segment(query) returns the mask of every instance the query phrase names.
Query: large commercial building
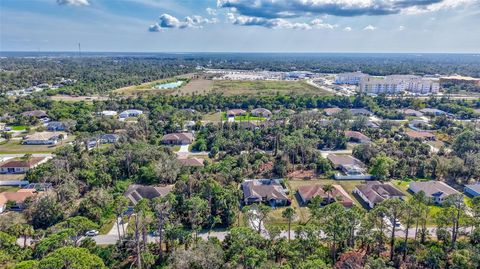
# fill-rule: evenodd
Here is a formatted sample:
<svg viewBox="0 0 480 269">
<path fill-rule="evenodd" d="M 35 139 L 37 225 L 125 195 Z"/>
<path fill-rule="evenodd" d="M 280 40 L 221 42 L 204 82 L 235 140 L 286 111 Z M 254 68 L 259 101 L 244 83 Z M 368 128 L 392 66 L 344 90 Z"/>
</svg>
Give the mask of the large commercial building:
<svg viewBox="0 0 480 269">
<path fill-rule="evenodd" d="M 428 79 L 423 78 L 419 76 L 409 75 L 392 75 L 381 78 L 375 77 L 371 77 L 363 78 L 360 82 L 360 90 L 368 94 L 394 94 L 404 92 L 408 92 L 416 94 L 427 94 L 438 93 L 440 87 L 438 82 Z"/>
<path fill-rule="evenodd" d="M 368 76 L 370 75 L 359 72 L 352 72 L 348 73 L 341 73 L 337 75 L 336 76 L 335 80 L 335 84 L 339 84 L 358 85 L 361 81 L 361 80 L 370 77 Z"/>
</svg>

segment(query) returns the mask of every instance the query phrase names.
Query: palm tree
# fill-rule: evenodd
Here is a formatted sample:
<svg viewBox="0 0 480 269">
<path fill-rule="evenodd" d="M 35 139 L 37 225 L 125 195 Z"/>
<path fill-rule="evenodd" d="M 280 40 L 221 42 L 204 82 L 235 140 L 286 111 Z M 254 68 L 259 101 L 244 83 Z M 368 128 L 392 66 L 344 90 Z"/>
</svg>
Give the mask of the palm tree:
<svg viewBox="0 0 480 269">
<path fill-rule="evenodd" d="M 295 209 L 291 207 L 287 207 L 282 213 L 282 217 L 288 220 L 288 241 L 290 241 L 291 236 L 291 223 L 294 218 L 296 214 Z"/>
<path fill-rule="evenodd" d="M 322 186 L 322 190 L 327 194 L 327 204 L 330 204 L 331 200 L 331 195 L 334 189 L 333 185 L 329 184 L 325 184 L 327 185 Z"/>
</svg>

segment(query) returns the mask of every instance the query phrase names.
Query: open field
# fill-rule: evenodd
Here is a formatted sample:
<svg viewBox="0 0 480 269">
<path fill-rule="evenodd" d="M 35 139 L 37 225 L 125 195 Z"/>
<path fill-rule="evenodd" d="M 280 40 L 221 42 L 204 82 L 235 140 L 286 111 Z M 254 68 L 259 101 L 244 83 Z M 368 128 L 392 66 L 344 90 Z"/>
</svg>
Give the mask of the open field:
<svg viewBox="0 0 480 269">
<path fill-rule="evenodd" d="M 0 144 L 0 154 L 24 154 L 31 153 L 29 154 L 51 153 L 65 145 L 69 142 L 74 140 L 76 136 L 69 135 L 67 139 L 56 145 L 25 145 L 21 144 L 21 141 L 15 140 L 11 140 L 5 143 Z"/>
<path fill-rule="evenodd" d="M 301 94 L 324 95 L 328 95 L 331 93 L 320 89 L 301 81 L 242 81 L 220 80 L 215 80 L 213 83 L 213 87 L 212 91 L 216 93 L 222 93 L 227 96 L 236 95 L 272 95 L 277 93 L 290 94 Z"/>
<path fill-rule="evenodd" d="M 106 100 L 109 98 L 105 96 L 96 96 L 98 95 L 92 96 L 79 96 L 61 95 L 54 95 L 49 98 L 55 101 L 75 102 L 85 101 L 86 102 L 91 102 L 95 100 L 99 101 Z"/>
</svg>

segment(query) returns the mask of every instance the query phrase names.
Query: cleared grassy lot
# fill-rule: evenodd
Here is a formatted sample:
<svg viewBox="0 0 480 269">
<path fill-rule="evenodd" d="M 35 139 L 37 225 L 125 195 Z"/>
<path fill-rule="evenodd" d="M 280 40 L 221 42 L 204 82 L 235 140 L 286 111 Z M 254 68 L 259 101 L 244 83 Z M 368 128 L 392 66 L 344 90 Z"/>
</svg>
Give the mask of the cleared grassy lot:
<svg viewBox="0 0 480 269">
<path fill-rule="evenodd" d="M 215 80 L 213 83 L 213 92 L 217 93 L 221 93 L 228 96 L 237 95 L 273 95 L 278 93 L 287 94 L 300 94 L 323 95 L 330 95 L 330 93 L 324 90 L 319 89 L 302 81 L 243 81 L 221 80 Z"/>
<path fill-rule="evenodd" d="M 242 116 L 235 116 L 234 119 L 236 121 L 264 121 L 267 119 L 263 117 L 253 116 L 252 116 L 249 114 Z M 221 115 L 223 121 L 227 121 L 227 116 L 225 112 L 222 112 Z"/>
</svg>

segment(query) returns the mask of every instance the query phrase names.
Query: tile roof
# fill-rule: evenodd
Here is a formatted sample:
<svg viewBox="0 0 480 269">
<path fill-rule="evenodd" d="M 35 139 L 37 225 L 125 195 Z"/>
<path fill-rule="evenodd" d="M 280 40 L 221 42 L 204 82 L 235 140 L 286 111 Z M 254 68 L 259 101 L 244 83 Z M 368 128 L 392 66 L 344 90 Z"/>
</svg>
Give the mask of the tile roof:
<svg viewBox="0 0 480 269">
<path fill-rule="evenodd" d="M 244 195 L 245 199 L 253 198 L 262 199 L 266 198 L 266 201 L 273 199 L 278 200 L 288 200 L 288 197 L 285 192 L 282 185 L 278 183 L 274 180 L 248 180 L 242 183 L 242 188 Z"/>
<path fill-rule="evenodd" d="M 204 165 L 204 159 L 200 158 L 195 158 L 195 157 L 193 158 L 181 158 L 177 160 L 184 166 L 191 167 L 203 167 Z"/>
<path fill-rule="evenodd" d="M 339 166 L 352 165 L 356 166 L 363 167 L 364 165 L 361 161 L 350 155 L 343 155 L 329 154 L 327 157 L 328 161 L 329 159 L 335 167 Z"/>
<path fill-rule="evenodd" d="M 324 185 L 314 184 L 316 185 L 312 185 L 300 186 L 297 191 L 304 201 L 310 201 L 313 197 L 319 196 L 324 199 L 328 199 L 328 194 L 323 191 Z M 340 185 L 332 185 L 333 189 L 330 195 L 330 198 L 335 200 L 348 207 L 353 205 L 353 201 L 351 197 L 345 191 Z"/>
<path fill-rule="evenodd" d="M 355 186 L 369 201 L 375 204 L 379 203 L 387 199 L 394 197 L 405 197 L 405 194 L 401 191 L 389 183 L 383 183 L 376 181 L 372 181 L 365 184 Z"/>
<path fill-rule="evenodd" d="M 405 134 L 411 138 L 435 138 L 435 135 L 432 133 L 424 131 L 418 131 L 411 130 L 405 132 Z"/>
<path fill-rule="evenodd" d="M 345 131 L 345 136 L 347 137 L 356 139 L 364 141 L 368 141 L 371 139 L 362 133 L 357 131 Z"/>
</svg>

